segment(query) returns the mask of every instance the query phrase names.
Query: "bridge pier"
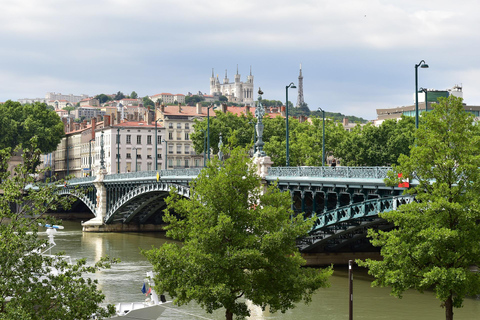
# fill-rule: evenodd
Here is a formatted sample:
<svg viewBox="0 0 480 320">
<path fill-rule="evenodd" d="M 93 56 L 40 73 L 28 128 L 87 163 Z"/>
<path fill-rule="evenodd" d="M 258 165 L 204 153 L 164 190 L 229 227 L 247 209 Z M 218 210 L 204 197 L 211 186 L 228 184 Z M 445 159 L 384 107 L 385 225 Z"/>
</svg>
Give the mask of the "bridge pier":
<svg viewBox="0 0 480 320">
<path fill-rule="evenodd" d="M 104 226 L 104 219 L 106 215 L 107 209 L 107 191 L 104 183 L 104 179 L 106 174 L 106 169 L 99 168 L 96 174 L 96 178 L 93 183 L 97 191 L 96 196 L 96 203 L 95 212 L 96 216 L 88 221 L 82 223 L 83 231 L 87 231 L 85 230 L 92 227 L 99 227 Z"/>
</svg>

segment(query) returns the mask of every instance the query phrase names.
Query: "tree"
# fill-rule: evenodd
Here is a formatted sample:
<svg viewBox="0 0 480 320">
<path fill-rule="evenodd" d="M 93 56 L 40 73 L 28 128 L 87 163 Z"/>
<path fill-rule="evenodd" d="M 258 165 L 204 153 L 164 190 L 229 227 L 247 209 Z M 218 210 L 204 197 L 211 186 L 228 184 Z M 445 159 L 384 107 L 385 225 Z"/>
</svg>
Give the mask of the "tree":
<svg viewBox="0 0 480 320">
<path fill-rule="evenodd" d="M 155 105 L 155 103 L 147 96 L 146 96 L 142 98 L 144 107 L 148 107 L 149 106 L 154 107 Z"/>
<path fill-rule="evenodd" d="M 64 135 L 64 130 L 63 123 L 59 117 L 54 111 L 50 110 L 46 104 L 37 102 L 30 104 L 21 105 L 19 102 L 14 102 L 8 99 L 4 104 L 0 104 L 0 128 L 2 128 L 2 133 L 0 136 L 0 148 L 3 149 L 9 148 L 13 151 L 18 145 L 33 150 L 29 140 L 36 135 L 37 139 L 37 147 L 44 153 L 54 152 Z"/>
<path fill-rule="evenodd" d="M 479 201 L 480 183 L 480 127 L 475 123 L 472 115 L 464 111 L 462 99 L 451 96 L 447 99 L 443 98 L 435 105 L 433 110 L 423 114 L 419 126 L 415 134 L 415 145 L 411 150 L 410 155 L 400 155 L 398 166 L 393 166 L 393 171 L 389 172 L 387 183 L 394 184 L 399 182 L 398 173 L 402 174 L 403 178 L 416 179 L 418 183 L 405 192 L 415 197 L 416 201 L 399 207 L 396 211 L 381 214 L 381 217 L 394 224 L 396 228 L 391 231 L 368 231 L 373 245 L 381 247 L 382 261 L 356 261 L 362 266 L 369 267 L 369 273 L 376 278 L 372 285 L 379 286 L 391 286 L 393 295 L 400 297 L 403 292 L 411 288 L 421 292 L 432 288 L 445 309 L 446 319 L 453 320 L 453 308 L 461 307 L 465 296 L 474 296 L 480 293 L 480 273 L 470 271 L 470 266 L 480 265 L 480 206 Z"/>
<path fill-rule="evenodd" d="M 132 91 L 131 95 L 130 93 L 130 98 L 133 99 L 137 99 L 138 98 L 138 94 L 134 91 Z"/>
<path fill-rule="evenodd" d="M 114 98 L 114 100 L 121 100 L 125 98 L 125 95 L 122 93 L 124 92 L 118 91 Z"/>
<path fill-rule="evenodd" d="M 186 96 L 185 99 L 185 103 L 190 106 L 192 106 L 199 102 L 204 101 L 204 97 L 202 96 L 197 95 L 193 95 L 191 96 Z"/>
<path fill-rule="evenodd" d="M 340 141 L 335 151 L 335 156 L 342 159 L 342 164 L 352 166 L 386 166 L 396 164 L 400 154 L 408 155 L 414 140 L 413 134 L 414 130 L 414 117 L 403 117 L 398 122 L 394 119 L 387 120 L 377 127 L 370 123 L 364 126 L 356 126 L 351 132 L 347 132 L 344 139 Z"/>
<path fill-rule="evenodd" d="M 224 103 L 228 102 L 228 98 L 226 96 L 222 95 L 221 95 L 218 100 L 218 101 L 222 102 L 226 102 Z"/>
<path fill-rule="evenodd" d="M 112 99 L 111 97 L 105 94 L 100 94 L 96 96 L 95 95 L 95 99 L 98 99 L 101 105 L 102 104 L 106 102 L 111 101 Z"/>
<path fill-rule="evenodd" d="M 173 190 L 166 201 L 168 208 L 165 212 L 165 222 L 170 223 L 167 227 L 167 236 L 184 242 L 182 246 L 175 243 L 168 243 L 159 248 L 143 252 L 154 267 L 157 292 L 167 292 L 173 297 L 176 304 L 181 305 L 193 300 L 197 302 L 210 313 L 221 307 L 225 308 L 226 319 L 231 320 L 235 314 L 240 319 L 251 314 L 242 297 L 263 308 L 269 306 L 271 313 L 279 310 L 283 312 L 294 307 L 294 303 L 301 301 L 309 302 L 314 291 L 321 287 L 326 287 L 328 278 L 332 272 L 331 268 L 321 270 L 301 267 L 305 263 L 296 246 L 296 239 L 306 235 L 312 224 L 312 220 L 304 220 L 301 215 L 295 216 L 291 208 L 290 194 L 281 192 L 276 186 L 268 186 L 264 195 L 260 193 L 260 179 L 251 169 L 252 163 L 245 149 L 236 148 L 225 162 L 213 160 L 191 184 L 190 199 L 181 199 Z"/>
<path fill-rule="evenodd" d="M 50 218 L 46 218 L 44 214 L 50 209 L 54 210 L 60 206 L 68 206 L 70 202 L 67 198 L 61 198 L 55 191 L 57 184 L 42 184 L 35 181 L 36 171 L 31 171 L 32 164 L 38 162 L 41 153 L 40 149 L 32 150 L 24 149 L 24 164 L 18 165 L 13 174 L 7 170 L 10 150 L 1 149 L 0 154 L 0 177 L 2 181 L 2 197 L 0 197 L 0 319 L 88 319 L 95 313 L 102 317 L 113 314 L 115 308 L 110 304 L 106 309 L 98 305 L 106 298 L 97 287 L 97 281 L 84 277 L 84 273 L 92 273 L 102 268 L 109 267 L 111 261 L 107 258 L 102 259 L 93 266 L 87 266 L 84 259 L 70 264 L 59 255 L 47 256 L 39 252 L 45 249 L 47 241 L 37 238 L 38 226 L 57 222 Z M 30 145 L 35 146 L 34 138 Z"/>
</svg>

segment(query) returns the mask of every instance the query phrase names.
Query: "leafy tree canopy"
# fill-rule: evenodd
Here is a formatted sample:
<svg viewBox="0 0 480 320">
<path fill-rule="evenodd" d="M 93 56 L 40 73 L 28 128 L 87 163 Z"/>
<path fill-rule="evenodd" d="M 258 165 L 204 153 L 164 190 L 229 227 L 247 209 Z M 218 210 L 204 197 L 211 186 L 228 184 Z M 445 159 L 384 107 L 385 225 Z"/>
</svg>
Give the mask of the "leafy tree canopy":
<svg viewBox="0 0 480 320">
<path fill-rule="evenodd" d="M 137 99 L 138 98 L 138 94 L 134 91 L 132 91 L 131 95 L 130 93 L 130 98 L 133 99 Z"/>
<path fill-rule="evenodd" d="M 30 141 L 33 137 L 37 137 L 38 147 L 43 153 L 54 152 L 64 135 L 64 130 L 62 121 L 56 113 L 48 108 L 47 104 L 38 102 L 22 105 L 18 102 L 14 102 L 8 99 L 4 104 L 0 104 L 0 127 L 2 130 L 0 137 L 0 149 L 10 148 L 12 151 L 18 146 L 31 149 Z"/>
<path fill-rule="evenodd" d="M 146 96 L 142 98 L 144 107 L 148 107 L 149 106 L 154 107 L 155 105 L 155 103 L 147 96 Z"/>
<path fill-rule="evenodd" d="M 214 159 L 191 184 L 191 199 L 180 198 L 173 189 L 166 201 L 168 208 L 165 212 L 165 222 L 169 223 L 166 236 L 183 241 L 183 246 L 173 243 L 166 244 L 159 248 L 143 252 L 156 270 L 155 283 L 157 292 L 167 292 L 173 297 L 176 304 L 181 305 L 193 300 L 197 302 L 210 313 L 224 307 L 227 320 L 231 320 L 234 315 L 242 319 L 250 314 L 243 297 L 263 308 L 269 306 L 271 312 L 288 310 L 301 300 L 309 302 L 313 293 L 319 288 L 328 286 L 327 281 L 332 272 L 331 267 L 323 270 L 302 267 L 305 263 L 296 246 L 296 239 L 307 234 L 314 220 L 304 220 L 302 215 L 293 216 L 290 195 L 282 192 L 275 186 L 269 186 L 263 195 L 260 191 L 260 179 L 251 169 L 251 160 L 245 150 L 236 148 L 224 163 Z"/>
<path fill-rule="evenodd" d="M 95 97 L 96 100 L 97 98 L 102 105 L 104 103 L 110 101 L 113 99 L 111 97 L 107 95 L 102 93 L 103 94 L 100 94 L 96 96 Z"/>
<path fill-rule="evenodd" d="M 369 231 L 373 245 L 381 247 L 382 261 L 356 261 L 361 265 L 369 268 L 369 273 L 376 278 L 372 285 L 392 287 L 392 295 L 401 297 L 402 293 L 409 289 L 415 289 L 421 292 L 432 288 L 445 309 L 446 319 L 453 320 L 453 308 L 461 307 L 465 296 L 477 296 L 480 292 L 480 273 L 470 271 L 470 266 L 480 265 L 480 200 L 480 127 L 475 123 L 472 115 L 464 112 L 461 98 L 452 97 L 441 98 L 432 111 L 423 114 L 418 128 L 415 133 L 415 143 L 409 155 L 400 155 L 398 163 L 388 175 L 387 183 L 393 185 L 399 182 L 398 174 L 419 182 L 405 192 L 415 197 L 417 201 L 400 206 L 397 210 L 383 213 L 381 217 L 394 224 L 396 228 L 391 231 Z"/>
<path fill-rule="evenodd" d="M 190 106 L 192 106 L 199 102 L 204 101 L 204 97 L 202 96 L 197 95 L 193 95 L 191 96 L 186 96 L 185 99 L 185 103 Z"/>
<path fill-rule="evenodd" d="M 102 317 L 110 315 L 115 311 L 112 304 L 105 309 L 99 305 L 105 297 L 97 287 L 97 281 L 84 277 L 84 273 L 92 273 L 102 268 L 109 267 L 112 261 L 107 258 L 101 260 L 93 266 L 88 267 L 84 259 L 71 264 L 59 256 L 47 256 L 40 253 L 48 242 L 37 237 L 38 225 L 57 222 L 49 218 L 44 217 L 46 210 L 69 206 L 69 200 L 58 195 L 55 191 L 56 185 L 40 184 L 35 181 L 35 171 L 28 170 L 38 161 L 41 151 L 24 149 L 24 164 L 16 166 L 14 174 L 7 170 L 10 150 L 2 149 L 0 153 L 0 178 L 2 182 L 2 197 L 0 197 L 0 319 L 88 319 L 95 313 Z M 34 139 L 29 145 L 35 145 Z M 11 208 L 18 208 L 12 212 Z"/>
<path fill-rule="evenodd" d="M 122 93 L 124 92 L 118 91 L 115 96 L 113 100 L 121 100 L 125 98 L 126 96 Z"/>
</svg>

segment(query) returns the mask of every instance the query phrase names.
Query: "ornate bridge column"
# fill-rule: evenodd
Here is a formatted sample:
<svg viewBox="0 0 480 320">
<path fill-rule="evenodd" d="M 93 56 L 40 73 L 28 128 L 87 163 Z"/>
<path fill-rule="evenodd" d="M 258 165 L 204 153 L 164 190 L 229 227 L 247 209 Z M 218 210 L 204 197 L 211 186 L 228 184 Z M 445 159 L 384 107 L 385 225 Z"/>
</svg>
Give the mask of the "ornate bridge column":
<svg viewBox="0 0 480 320">
<path fill-rule="evenodd" d="M 104 182 L 104 178 L 106 174 L 106 168 L 99 168 L 96 174 L 96 178 L 93 183 L 97 190 L 96 199 L 95 218 L 89 220 L 89 221 L 82 223 L 82 226 L 86 227 L 95 226 L 100 226 L 105 224 L 104 222 L 107 211 L 107 191 Z"/>
</svg>

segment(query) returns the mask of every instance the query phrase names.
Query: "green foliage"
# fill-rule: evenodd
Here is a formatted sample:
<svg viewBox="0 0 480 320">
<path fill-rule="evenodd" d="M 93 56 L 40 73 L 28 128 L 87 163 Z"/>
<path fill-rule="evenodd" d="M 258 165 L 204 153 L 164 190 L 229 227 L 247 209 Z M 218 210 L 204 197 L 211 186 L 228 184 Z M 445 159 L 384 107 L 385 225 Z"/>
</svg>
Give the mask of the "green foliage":
<svg viewBox="0 0 480 320">
<path fill-rule="evenodd" d="M 345 139 L 339 142 L 338 146 L 334 151 L 335 156 L 342 159 L 342 165 L 355 166 L 383 166 L 396 164 L 400 154 L 409 155 L 410 151 L 410 147 L 414 141 L 413 133 L 414 131 L 414 117 L 404 117 L 397 122 L 393 119 L 384 121 L 378 128 L 370 123 L 362 127 L 357 126 L 350 132 L 345 135 Z"/>
<path fill-rule="evenodd" d="M 350 123 L 366 123 L 369 121 L 360 117 L 352 116 L 347 116 L 341 113 L 330 112 L 326 111 L 325 113 L 325 117 L 328 118 L 333 119 L 333 121 L 338 122 L 342 122 L 344 118 L 348 119 Z M 318 111 L 312 111 L 310 115 L 315 116 L 322 117 L 322 112 L 317 110 Z"/>
<path fill-rule="evenodd" d="M 144 107 L 148 107 L 149 106 L 154 107 L 155 105 L 155 103 L 147 96 L 146 96 L 142 98 Z"/>
<path fill-rule="evenodd" d="M 199 102 L 203 101 L 205 97 L 197 95 L 193 95 L 191 96 L 186 96 L 185 99 L 185 103 L 190 106 L 192 106 Z"/>
<path fill-rule="evenodd" d="M 85 259 L 70 264 L 59 255 L 47 256 L 40 253 L 47 243 L 37 237 L 38 225 L 57 222 L 50 218 L 43 216 L 49 210 L 68 206 L 71 202 L 65 197 L 61 197 L 55 193 L 56 186 L 52 184 L 42 184 L 35 181 L 36 172 L 31 171 L 32 163 L 38 162 L 40 149 L 32 150 L 24 149 L 25 153 L 31 156 L 24 156 L 24 165 L 18 165 L 13 174 L 7 170 L 10 150 L 0 150 L 0 175 L 3 193 L 0 199 L 0 319 L 88 319 L 95 313 L 102 317 L 111 315 L 115 308 L 111 305 L 104 309 L 98 305 L 104 300 L 104 295 L 97 289 L 97 281 L 84 277 L 84 273 L 93 273 L 100 269 L 111 267 L 110 263 L 115 261 L 104 258 L 93 266 L 87 266 Z M 16 208 L 15 212 L 10 208 Z"/>
<path fill-rule="evenodd" d="M 450 97 L 441 99 L 439 103 L 434 106 L 434 110 L 422 115 L 419 127 L 416 131 L 416 145 L 412 148 L 409 156 L 401 154 L 398 163 L 389 174 L 386 182 L 393 185 L 399 182 L 398 173 L 416 183 L 406 192 L 416 196 L 416 202 L 400 206 L 398 210 L 381 214 L 381 217 L 394 224 L 396 228 L 389 232 L 375 231 L 368 232 L 374 246 L 381 247 L 382 261 L 369 260 L 358 263 L 369 268 L 369 273 L 377 278 L 372 285 L 392 287 L 392 295 L 400 297 L 404 291 L 412 288 L 422 292 L 432 287 L 445 309 L 447 320 L 453 319 L 453 308 L 461 307 L 465 296 L 473 296 L 480 293 L 480 273 L 469 271 L 470 266 L 480 266 L 480 197 L 480 128 L 474 121 L 472 115 L 464 112 L 461 98 Z"/>
<path fill-rule="evenodd" d="M 137 99 L 138 98 L 138 94 L 134 91 L 132 91 L 131 95 L 130 93 L 130 98 L 133 99 Z"/>
<path fill-rule="evenodd" d="M 37 137 L 38 147 L 43 153 L 54 152 L 64 135 L 64 130 L 62 121 L 56 113 L 48 108 L 47 104 L 38 102 L 22 105 L 18 102 L 14 102 L 8 99 L 4 104 L 0 104 L 0 126 L 2 133 L 0 136 L 0 149 L 10 148 L 12 151 L 18 146 L 31 149 L 30 141 L 32 137 Z"/>
<path fill-rule="evenodd" d="M 100 94 L 96 96 L 95 97 L 96 100 L 97 98 L 102 105 L 104 103 L 110 101 L 113 99 L 111 97 L 107 95 L 102 93 L 103 94 Z"/>
<path fill-rule="evenodd" d="M 220 96 L 218 100 L 221 102 L 228 102 L 228 98 L 226 96 L 222 95 L 223 96 Z"/>
<path fill-rule="evenodd" d="M 312 220 L 304 220 L 301 215 L 293 217 L 290 195 L 282 192 L 275 186 L 269 186 L 263 195 L 260 191 L 260 178 L 250 169 L 252 164 L 245 150 L 235 149 L 224 163 L 213 159 L 209 164 L 191 184 L 190 199 L 180 198 L 173 189 L 166 201 L 168 208 L 165 212 L 165 222 L 170 223 L 167 227 L 167 236 L 184 242 L 182 246 L 175 243 L 166 244 L 159 248 L 143 252 L 154 267 L 157 293 L 169 292 L 176 304 L 181 305 L 193 300 L 197 302 L 210 313 L 219 308 L 225 308 L 226 319 L 232 319 L 233 314 L 242 319 L 250 314 L 243 297 L 264 308 L 269 306 L 271 312 L 287 310 L 294 307 L 294 303 L 301 301 L 309 302 L 313 293 L 319 288 L 328 286 L 327 281 L 332 272 L 331 268 L 321 270 L 301 267 L 305 262 L 296 248 L 296 238 L 306 235 L 312 224 Z"/>
<path fill-rule="evenodd" d="M 126 96 L 122 93 L 124 92 L 118 91 L 115 96 L 113 100 L 121 100 L 125 98 Z"/>
</svg>

